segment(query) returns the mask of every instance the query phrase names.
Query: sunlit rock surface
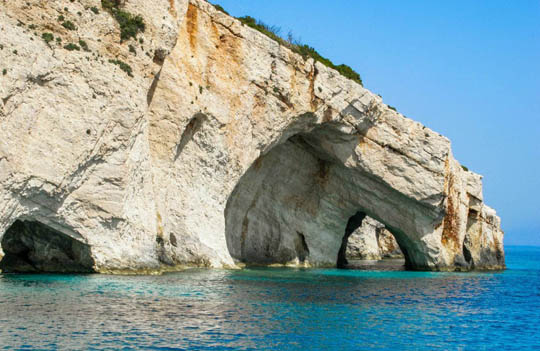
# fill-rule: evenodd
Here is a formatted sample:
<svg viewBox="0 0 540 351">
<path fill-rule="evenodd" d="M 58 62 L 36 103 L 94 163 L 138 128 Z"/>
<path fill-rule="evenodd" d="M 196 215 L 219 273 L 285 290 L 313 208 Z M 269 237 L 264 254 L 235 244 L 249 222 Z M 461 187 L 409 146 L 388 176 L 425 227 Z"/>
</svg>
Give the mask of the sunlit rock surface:
<svg viewBox="0 0 540 351">
<path fill-rule="evenodd" d="M 385 228 L 383 224 L 367 216 L 362 223 L 361 227 L 358 228 L 349 236 L 346 249 L 346 258 L 349 259 L 372 260 L 380 260 L 384 258 L 402 258 L 403 256 L 398 244 L 392 234 L 387 230 Z"/>
<path fill-rule="evenodd" d="M 127 0 L 124 9 L 143 16 L 147 26 L 141 40 L 121 43 L 118 25 L 107 11 L 91 12 L 94 1 L 0 1 L 0 61 L 7 71 L 0 75 L 0 237 L 18 220 L 40 223 L 89 247 L 96 272 L 146 272 L 190 266 L 234 267 L 243 264 L 275 264 L 335 267 L 349 219 L 358 212 L 382 222 L 398 241 L 410 269 L 443 270 L 499 269 L 504 267 L 503 235 L 496 212 L 483 204 L 481 176 L 464 170 L 452 156 L 449 139 L 390 109 L 376 95 L 321 64 L 302 57 L 201 0 Z M 67 51 L 63 45 L 83 39 L 90 51 Z M 131 65 L 133 78 L 108 60 L 120 60 Z M 66 30 L 57 19 L 61 14 L 75 23 L 77 30 Z M 61 38 L 61 44 L 40 39 L 44 31 Z"/>
</svg>

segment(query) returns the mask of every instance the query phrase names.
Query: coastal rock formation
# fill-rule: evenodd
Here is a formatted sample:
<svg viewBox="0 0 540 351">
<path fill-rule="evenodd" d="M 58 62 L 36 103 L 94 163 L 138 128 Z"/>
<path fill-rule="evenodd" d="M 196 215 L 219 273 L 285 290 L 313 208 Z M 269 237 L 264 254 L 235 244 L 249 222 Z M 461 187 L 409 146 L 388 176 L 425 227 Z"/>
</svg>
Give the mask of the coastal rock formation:
<svg viewBox="0 0 540 351">
<path fill-rule="evenodd" d="M 504 265 L 503 235 L 496 212 L 483 203 L 481 176 L 463 169 L 451 154 L 450 140 L 389 108 L 380 97 L 315 60 L 306 59 L 202 0 L 125 0 L 122 9 L 144 17 L 145 29 L 136 39 L 119 40 L 123 34 L 113 16 L 95 0 L 63 1 L 28 0 L 24 1 L 0 1 L 0 123 L 0 237 L 5 236 L 18 221 L 35 223 L 87 246 L 95 272 L 150 272 L 187 266 L 236 267 L 242 264 L 276 264 L 314 266 L 335 266 L 347 243 L 346 224 L 359 226 L 366 215 L 384 224 L 397 240 L 410 269 L 439 270 L 501 269 Z M 13 251 L 5 247 L 6 258 Z"/>
<path fill-rule="evenodd" d="M 346 249 L 346 259 L 373 260 L 380 260 L 384 258 L 402 258 L 403 256 L 398 244 L 392 234 L 387 230 L 383 224 L 367 216 L 363 221 L 361 227 L 357 228 L 348 238 Z"/>
</svg>

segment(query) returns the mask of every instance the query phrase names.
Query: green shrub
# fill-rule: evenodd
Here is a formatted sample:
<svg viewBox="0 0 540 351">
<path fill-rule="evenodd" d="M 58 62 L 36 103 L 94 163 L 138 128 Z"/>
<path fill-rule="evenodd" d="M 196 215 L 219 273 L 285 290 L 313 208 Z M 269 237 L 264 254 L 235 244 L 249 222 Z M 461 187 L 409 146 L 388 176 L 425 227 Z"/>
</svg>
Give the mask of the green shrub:
<svg viewBox="0 0 540 351">
<path fill-rule="evenodd" d="M 121 33 L 121 42 L 128 40 L 130 37 L 135 39 L 139 32 L 144 32 L 146 27 L 144 20 L 140 15 L 134 15 L 128 12 L 124 11 L 120 9 L 120 0 L 101 0 L 102 6 L 105 9 L 110 12 L 119 24 Z"/>
<path fill-rule="evenodd" d="M 145 24 L 143 19 L 140 15 L 135 16 L 127 12 L 120 10 L 116 12 L 115 17 L 118 22 L 120 26 L 121 32 L 121 40 L 124 41 L 130 38 L 136 39 L 137 33 L 145 31 Z"/>
<path fill-rule="evenodd" d="M 6 75 L 7 73 L 7 69 L 3 69 L 2 72 L 3 75 Z"/>
<path fill-rule="evenodd" d="M 99 9 L 96 7 L 94 6 L 89 9 L 93 12 L 93 13 L 97 15 L 98 13 L 99 15 Z"/>
<path fill-rule="evenodd" d="M 71 43 L 70 43 L 66 45 L 65 44 L 64 49 L 65 49 L 69 51 L 75 51 L 73 50 L 80 51 L 80 47 L 78 45 Z"/>
<path fill-rule="evenodd" d="M 56 40 L 57 43 L 61 43 L 62 42 L 62 38 L 61 37 L 57 37 Z"/>
<path fill-rule="evenodd" d="M 43 33 L 42 35 L 42 39 L 48 44 L 54 40 L 54 37 L 52 33 Z"/>
<path fill-rule="evenodd" d="M 330 60 L 322 56 L 312 47 L 308 45 L 300 43 L 299 41 L 294 39 L 290 33 L 287 40 L 280 36 L 280 28 L 275 26 L 270 26 L 249 16 L 248 16 L 238 18 L 242 23 L 262 33 L 281 44 L 289 48 L 294 52 L 299 54 L 306 59 L 310 57 L 328 67 L 336 70 L 345 77 L 363 85 L 363 83 L 360 75 L 349 66 L 344 64 L 336 65 Z"/>
<path fill-rule="evenodd" d="M 38 27 L 34 24 L 30 24 L 32 25 L 29 25 L 29 29 L 34 30 Z"/>
<path fill-rule="evenodd" d="M 61 22 L 62 22 L 66 19 L 65 18 L 63 15 L 59 15 L 58 17 L 58 21 Z"/>
<path fill-rule="evenodd" d="M 134 46 L 130 44 L 129 47 L 129 52 L 130 52 L 136 55 L 136 50 Z"/>
<path fill-rule="evenodd" d="M 463 165 L 461 165 L 462 169 L 467 172 L 469 172 L 469 171 L 468 167 L 467 167 Z"/>
<path fill-rule="evenodd" d="M 62 26 L 67 29 L 70 30 L 76 30 L 76 26 L 72 23 L 74 22 L 68 21 L 64 21 L 63 23 L 62 21 Z"/>
<path fill-rule="evenodd" d="M 79 45 L 83 50 L 88 52 L 90 51 L 88 45 L 85 41 L 81 39 L 80 41 L 79 39 Z"/>
<path fill-rule="evenodd" d="M 217 4 L 211 4 L 215 9 L 219 11 L 228 15 L 230 15 L 223 7 Z"/>
<path fill-rule="evenodd" d="M 110 59 L 109 62 L 110 63 L 120 66 L 118 67 L 129 75 L 127 76 L 133 77 L 132 70 L 131 66 L 130 66 L 126 63 L 120 60 L 114 60 Z"/>
<path fill-rule="evenodd" d="M 102 0 L 101 3 L 103 8 L 109 11 L 111 11 L 118 8 L 120 6 L 121 2 L 121 0 Z"/>
<path fill-rule="evenodd" d="M 18 51 L 17 50 L 13 50 L 13 54 L 18 55 Z"/>
<path fill-rule="evenodd" d="M 334 66 L 329 66 L 332 68 L 336 69 L 341 75 L 358 83 L 362 86 L 363 86 L 363 82 L 359 73 L 358 73 L 353 69 L 349 66 L 345 64 L 340 64 L 342 65 Z"/>
<path fill-rule="evenodd" d="M 396 112 L 397 112 L 397 110 L 394 106 L 388 105 L 387 106 L 388 108 Z"/>
</svg>

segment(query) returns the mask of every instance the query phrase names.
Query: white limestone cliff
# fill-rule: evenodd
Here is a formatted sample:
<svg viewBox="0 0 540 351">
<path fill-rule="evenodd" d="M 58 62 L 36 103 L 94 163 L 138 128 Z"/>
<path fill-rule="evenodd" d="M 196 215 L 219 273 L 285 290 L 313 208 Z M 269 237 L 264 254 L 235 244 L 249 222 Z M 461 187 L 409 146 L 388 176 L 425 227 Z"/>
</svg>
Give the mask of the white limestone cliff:
<svg viewBox="0 0 540 351">
<path fill-rule="evenodd" d="M 396 238 L 411 269 L 440 270 L 501 269 L 504 265 L 503 235 L 496 212 L 483 203 L 481 176 L 464 170 L 453 157 L 448 139 L 387 107 L 378 96 L 312 59 L 305 59 L 201 0 L 126 0 L 125 10 L 143 16 L 147 27 L 140 40 L 121 43 L 118 24 L 97 0 L 61 1 L 31 0 L 23 2 L 0 1 L 0 155 L 0 239 L 15 223 L 36 222 L 86 245 L 97 272 L 151 272 L 187 266 L 236 267 L 241 263 L 335 266 L 349 218 L 360 212 L 384 224 Z M 83 39 L 90 51 L 68 51 L 63 45 Z M 109 59 L 125 61 L 133 70 L 131 78 Z M 75 23 L 76 30 L 67 30 L 57 20 L 61 14 Z M 40 36 L 47 31 L 63 41 L 47 43 Z M 98 15 L 90 9 L 99 6 Z"/>
</svg>

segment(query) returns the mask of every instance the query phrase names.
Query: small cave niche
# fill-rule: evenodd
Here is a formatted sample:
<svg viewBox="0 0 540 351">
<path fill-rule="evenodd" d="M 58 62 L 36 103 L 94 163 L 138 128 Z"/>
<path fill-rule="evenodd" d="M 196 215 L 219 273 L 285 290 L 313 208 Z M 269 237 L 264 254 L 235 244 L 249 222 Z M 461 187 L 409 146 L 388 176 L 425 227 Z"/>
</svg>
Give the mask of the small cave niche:
<svg viewBox="0 0 540 351">
<path fill-rule="evenodd" d="M 203 124 L 207 119 L 207 116 L 201 113 L 198 113 L 189 121 L 184 130 L 177 146 L 176 152 L 174 160 L 176 161 L 179 157 L 184 149 L 190 141 L 192 141 L 195 135 L 201 128 Z"/>
<path fill-rule="evenodd" d="M 479 228 L 479 215 L 478 211 L 472 208 L 469 208 L 468 213 L 467 221 L 466 234 L 463 243 L 462 251 L 463 257 L 465 261 L 464 265 L 471 267 L 474 267 L 475 261 L 471 251 L 474 240 L 470 237 L 475 235 Z"/>
<path fill-rule="evenodd" d="M 0 262 L 0 270 L 5 273 L 94 273 L 94 263 L 89 246 L 69 236 L 39 222 L 17 220 L 5 233 L 1 241 L 1 245 L 4 255 Z"/>
<path fill-rule="evenodd" d="M 309 255 L 309 248 L 306 241 L 304 234 L 300 232 L 297 232 L 297 237 L 295 243 L 295 247 L 297 255 L 299 262 L 304 263 L 308 257 Z"/>
</svg>

